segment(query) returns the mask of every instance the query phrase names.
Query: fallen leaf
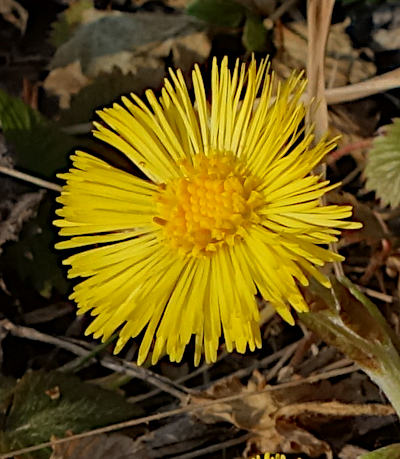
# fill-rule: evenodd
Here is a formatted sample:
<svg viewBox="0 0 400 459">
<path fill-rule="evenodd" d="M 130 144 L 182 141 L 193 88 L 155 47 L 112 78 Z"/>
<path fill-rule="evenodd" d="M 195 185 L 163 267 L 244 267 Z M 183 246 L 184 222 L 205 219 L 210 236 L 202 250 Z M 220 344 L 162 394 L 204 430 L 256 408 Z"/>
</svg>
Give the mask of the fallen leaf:
<svg viewBox="0 0 400 459">
<path fill-rule="evenodd" d="M 75 28 L 85 21 L 85 11 L 93 9 L 93 4 L 92 0 L 71 0 L 67 8 L 60 14 L 55 22 L 51 24 L 52 29 L 50 35 L 49 41 L 53 46 L 58 47 L 67 41 L 71 36 Z"/>
<path fill-rule="evenodd" d="M 353 48 L 349 37 L 345 30 L 349 25 L 349 20 L 345 20 L 344 22 L 335 24 L 331 26 L 326 49 L 325 70 L 325 83 L 327 88 L 344 86 L 350 83 L 355 83 L 373 76 L 376 72 L 376 68 L 374 64 L 361 58 L 361 52 Z M 272 66 L 281 78 L 288 78 L 294 69 L 305 69 L 307 60 L 307 23 L 298 21 L 279 26 L 274 29 L 274 41 L 278 51 L 272 62 Z"/>
<path fill-rule="evenodd" d="M 156 46 L 168 39 L 180 35 L 184 35 L 193 32 L 194 23 L 190 18 L 182 14 L 173 15 L 162 13 L 122 13 L 113 11 L 93 21 L 80 25 L 69 40 L 58 48 L 51 63 L 51 68 L 62 67 L 79 60 L 84 74 L 89 77 L 95 77 L 100 70 L 99 66 L 95 64 L 96 59 L 108 57 L 124 52 L 140 53 L 144 48 L 148 54 L 151 48 Z M 124 64 L 126 59 L 121 53 Z"/>
<path fill-rule="evenodd" d="M 386 28 L 381 28 L 376 31 L 372 34 L 373 39 L 383 50 L 387 51 L 392 50 L 396 50 L 400 49 L 400 26 L 395 28 L 385 29 Z"/>
<path fill-rule="evenodd" d="M 304 384 L 287 389 L 261 392 L 267 385 L 265 378 L 260 373 L 255 372 L 246 387 L 236 378 L 225 379 L 222 383 L 216 383 L 204 392 L 191 396 L 191 403 L 199 405 L 228 396 L 243 394 L 241 398 L 210 405 L 195 414 L 200 420 L 206 423 L 228 422 L 240 429 L 248 431 L 251 435 L 247 445 L 247 450 L 270 451 L 282 451 L 286 453 L 299 454 L 304 453 L 311 457 L 317 457 L 323 454 L 328 458 L 333 458 L 329 444 L 316 437 L 308 428 L 317 423 L 322 426 L 327 425 L 334 420 L 363 416 L 390 416 L 394 414 L 393 408 L 389 405 L 377 404 L 345 403 L 338 401 L 326 400 L 328 392 L 326 381 L 320 384 Z M 247 396 L 246 395 L 255 391 L 255 395 Z"/>
<path fill-rule="evenodd" d="M 11 23 L 18 28 L 23 35 L 25 32 L 28 19 L 28 13 L 26 9 L 15 0 L 0 0 L 0 15 L 2 15 L 5 20 Z"/>
<path fill-rule="evenodd" d="M 76 439 L 66 443 L 54 444 L 52 447 L 53 451 L 49 459 L 80 459 L 84 458 L 97 459 L 126 459 L 133 459 L 137 458 L 136 453 L 133 452 L 134 441 L 129 437 L 119 434 L 114 434 L 108 435 L 102 434 L 86 438 Z M 53 436 L 50 441 L 54 441 L 58 438 Z"/>
<path fill-rule="evenodd" d="M 141 410 L 134 405 L 130 404 L 117 394 L 94 385 L 82 382 L 75 376 L 53 371 L 49 372 L 41 371 L 29 371 L 20 379 L 12 390 L 12 397 L 8 398 L 9 403 L 4 420 L 3 428 L 0 432 L 0 453 L 4 453 L 10 450 L 41 443 L 49 440 L 51 436 L 63 437 L 68 430 L 77 433 L 113 423 L 122 421 L 141 414 Z M 54 391 L 57 386 L 59 395 L 56 399 L 49 396 L 48 391 Z M 83 454 L 79 457 L 93 459 L 92 455 Z"/>
<path fill-rule="evenodd" d="M 333 204 L 342 205 L 351 205 L 353 209 L 353 220 L 363 223 L 362 229 L 343 231 L 343 237 L 340 242 L 342 246 L 347 244 L 365 241 L 370 246 L 375 247 L 380 244 L 381 240 L 389 235 L 385 233 L 385 232 L 375 213 L 373 211 L 370 206 L 357 200 L 354 194 L 342 192 L 331 192 L 329 195 L 329 202 Z"/>
<path fill-rule="evenodd" d="M 204 31 L 199 32 L 195 31 L 192 33 L 179 36 L 174 38 L 171 44 L 171 48 L 174 66 L 181 69 L 185 73 L 189 72 L 192 68 L 194 63 L 203 63 L 208 57 L 211 50 L 211 43 L 208 37 Z M 167 53 L 162 57 L 167 57 Z"/>
<path fill-rule="evenodd" d="M 71 96 L 78 93 L 83 87 L 87 86 L 90 81 L 82 72 L 80 63 L 78 60 L 63 67 L 57 68 L 51 71 L 45 80 L 43 86 L 46 91 L 59 97 L 59 104 L 61 109 L 69 108 Z"/>
<path fill-rule="evenodd" d="M 185 8 L 188 4 L 190 0 L 164 0 L 164 3 L 172 8 L 181 9 Z"/>
<path fill-rule="evenodd" d="M 206 33 L 200 29 L 194 20 L 184 14 L 148 13 L 123 13 L 115 11 L 102 11 L 100 15 L 92 8 L 83 12 L 80 17 L 82 24 L 76 26 L 70 38 L 58 48 L 51 64 L 52 69 L 44 83 L 44 88 L 60 97 L 60 107 L 68 108 L 71 97 L 81 89 L 96 81 L 99 76 L 119 71 L 123 75 L 138 81 L 148 81 L 147 87 L 159 87 L 166 72 L 166 58 L 172 54 L 173 67 L 181 68 L 185 74 L 192 68 L 194 62 L 202 63 L 208 56 L 211 49 L 211 43 Z M 125 85 L 121 83 L 121 87 L 112 98 L 116 98 L 125 92 Z M 132 85 L 128 91 L 139 92 L 143 88 Z M 113 99 L 103 100 L 103 105 Z M 97 106 L 91 106 L 92 110 Z"/>
<path fill-rule="evenodd" d="M 367 453 L 368 451 L 364 449 L 357 446 L 351 445 L 347 445 L 342 448 L 338 455 L 339 459 L 357 459 L 359 458 L 361 454 Z"/>
<path fill-rule="evenodd" d="M 0 223 L 0 254 L 3 252 L 1 247 L 5 242 L 12 241 L 17 241 L 20 232 L 25 222 L 35 216 L 37 208 L 44 195 L 44 191 L 40 191 L 38 192 L 26 193 L 18 197 L 17 201 L 9 204 L 10 210 L 7 216 L 4 217 Z M 0 207 L 6 207 L 4 201 Z"/>
</svg>

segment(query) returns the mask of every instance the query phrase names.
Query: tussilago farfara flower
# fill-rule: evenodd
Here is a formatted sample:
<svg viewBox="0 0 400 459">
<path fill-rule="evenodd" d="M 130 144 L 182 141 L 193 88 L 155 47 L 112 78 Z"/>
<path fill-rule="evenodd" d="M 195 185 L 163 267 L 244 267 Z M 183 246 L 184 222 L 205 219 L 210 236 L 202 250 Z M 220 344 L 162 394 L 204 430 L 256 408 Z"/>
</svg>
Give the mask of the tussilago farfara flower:
<svg viewBox="0 0 400 459">
<path fill-rule="evenodd" d="M 308 309 L 296 282 L 306 286 L 310 275 L 328 287 L 330 281 L 314 267 L 343 258 L 319 246 L 336 240 L 340 229 L 358 228 L 359 224 L 341 220 L 351 216 L 351 206 L 320 205 L 320 197 L 336 186 L 309 173 L 334 146 L 334 142 L 325 139 L 312 147 L 313 135 L 302 127 L 306 108 L 300 101 L 305 85 L 300 76 L 293 76 L 283 84 L 276 84 L 264 61 L 257 67 L 254 59 L 248 67 L 237 62 L 231 73 L 224 58 L 219 68 L 215 60 L 212 68 L 211 99 L 208 103 L 199 67 L 193 70 L 194 106 L 180 71 L 171 72 L 158 101 L 151 90 L 146 93 L 148 105 L 134 95 L 98 113 L 104 123 L 95 123 L 95 136 L 123 152 L 149 179 L 142 179 L 110 165 L 97 157 L 78 151 L 72 158 L 74 167 L 67 173 L 59 176 L 67 181 L 58 200 L 64 206 L 57 211 L 61 218 L 54 223 L 61 227 L 60 235 L 73 237 L 57 245 L 62 249 L 84 247 L 84 251 L 71 256 L 64 263 L 71 266 L 69 277 L 84 277 L 71 296 L 77 303 L 81 314 L 89 310 L 95 318 L 86 332 L 106 340 L 116 329 L 120 329 L 115 351 L 119 352 L 129 339 L 145 330 L 138 357 L 139 364 L 145 360 L 153 343 L 152 363 L 167 353 L 172 361 L 180 361 L 186 346 L 195 334 L 195 361 L 197 365 L 204 350 L 206 362 L 215 362 L 220 339 L 223 334 L 229 352 L 235 348 L 241 353 L 261 346 L 258 310 L 255 295 L 259 292 L 287 322 L 293 323 L 290 307 L 302 312 Z"/>
<path fill-rule="evenodd" d="M 271 455 L 270 453 L 265 453 L 262 457 L 259 455 L 256 456 L 252 459 L 286 459 L 286 456 L 283 454 L 279 454 L 279 453 Z"/>
</svg>

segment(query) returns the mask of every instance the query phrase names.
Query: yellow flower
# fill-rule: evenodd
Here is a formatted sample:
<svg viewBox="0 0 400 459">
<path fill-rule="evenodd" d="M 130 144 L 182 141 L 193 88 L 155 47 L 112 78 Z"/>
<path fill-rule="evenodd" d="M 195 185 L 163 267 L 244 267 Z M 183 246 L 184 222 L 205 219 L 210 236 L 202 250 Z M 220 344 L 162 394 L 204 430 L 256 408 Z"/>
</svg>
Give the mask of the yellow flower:
<svg viewBox="0 0 400 459">
<path fill-rule="evenodd" d="M 286 456 L 284 454 L 280 454 L 278 453 L 274 455 L 272 455 L 269 453 L 265 453 L 263 457 L 263 459 L 286 459 Z M 258 455 L 253 458 L 254 459 L 261 459 L 261 457 L 262 456 Z"/>
<path fill-rule="evenodd" d="M 351 206 L 320 205 L 320 197 L 336 186 L 309 173 L 335 145 L 326 138 L 313 147 L 313 134 L 304 128 L 305 106 L 299 101 L 305 86 L 300 74 L 279 85 L 268 71 L 266 60 L 262 61 L 258 69 L 254 60 L 247 67 L 238 63 L 231 72 L 225 57 L 219 68 L 215 60 L 212 67 L 211 100 L 209 104 L 198 66 L 193 70 L 194 106 L 180 70 L 171 72 L 158 101 L 152 91 L 146 91 L 148 105 L 134 95 L 98 113 L 104 123 L 95 123 L 94 136 L 122 151 L 147 178 L 143 179 L 117 168 L 94 156 L 78 151 L 72 158 L 74 167 L 67 173 L 59 176 L 67 181 L 58 200 L 64 206 L 56 212 L 63 218 L 55 221 L 62 236 L 74 236 L 56 246 L 65 249 L 85 247 L 85 251 L 71 256 L 64 263 L 71 266 L 69 277 L 87 278 L 74 288 L 71 298 L 77 302 L 80 314 L 90 310 L 95 318 L 86 332 L 105 340 L 119 328 L 119 338 L 114 352 L 119 352 L 129 339 L 145 331 L 138 355 L 138 364 L 143 363 L 152 347 L 152 363 L 167 353 L 172 361 L 180 361 L 186 346 L 195 334 L 195 365 L 204 351 L 207 362 L 215 362 L 220 339 L 223 333 L 228 351 L 235 349 L 241 353 L 261 346 L 258 310 L 255 295 L 259 292 L 287 322 L 293 323 L 290 307 L 302 312 L 308 309 L 296 282 L 306 286 L 310 275 L 327 287 L 330 281 L 314 267 L 343 258 L 320 246 L 337 240 L 339 229 L 357 229 L 360 224 L 341 220 L 351 216 Z"/>
</svg>

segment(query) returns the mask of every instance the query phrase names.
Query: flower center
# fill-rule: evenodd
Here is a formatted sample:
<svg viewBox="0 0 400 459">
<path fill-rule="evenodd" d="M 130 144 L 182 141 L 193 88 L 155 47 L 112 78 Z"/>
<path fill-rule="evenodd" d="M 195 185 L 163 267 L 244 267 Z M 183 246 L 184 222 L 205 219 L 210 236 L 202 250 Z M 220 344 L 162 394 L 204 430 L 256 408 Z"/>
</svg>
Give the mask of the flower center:
<svg viewBox="0 0 400 459">
<path fill-rule="evenodd" d="M 244 173 L 240 161 L 231 154 L 216 154 L 207 157 L 200 153 L 194 160 L 194 164 L 182 163 L 183 177 L 175 179 L 162 186 L 158 199 L 158 206 L 159 216 L 154 217 L 154 222 L 163 226 L 165 238 L 171 246 L 193 256 L 209 255 L 225 244 L 232 245 L 246 234 L 246 228 L 252 224 L 259 221 L 256 211 L 263 202 L 261 193 L 256 190 L 258 182 L 255 178 Z"/>
</svg>

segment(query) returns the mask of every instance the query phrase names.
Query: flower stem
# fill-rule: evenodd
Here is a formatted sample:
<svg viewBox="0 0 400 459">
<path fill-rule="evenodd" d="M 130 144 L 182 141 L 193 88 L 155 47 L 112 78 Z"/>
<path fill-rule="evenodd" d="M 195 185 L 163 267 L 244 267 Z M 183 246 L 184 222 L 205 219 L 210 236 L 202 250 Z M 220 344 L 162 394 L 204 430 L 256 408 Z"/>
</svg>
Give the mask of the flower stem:
<svg viewBox="0 0 400 459">
<path fill-rule="evenodd" d="M 304 292 L 307 301 L 310 306 L 310 312 L 299 314 L 300 320 L 317 335 L 326 342 L 336 347 L 357 363 L 366 374 L 378 385 L 388 398 L 400 419 L 400 356 L 398 350 L 400 346 L 398 339 L 377 307 L 346 278 L 342 278 L 338 280 L 334 279 L 332 289 L 327 289 L 314 283 Z"/>
<path fill-rule="evenodd" d="M 367 368 L 364 368 L 365 373 L 369 376 L 371 380 L 375 382 L 385 394 L 399 417 L 400 419 L 400 357 L 396 350 L 392 349 L 385 353 L 381 353 L 377 357 L 381 365 L 380 371 L 373 371 Z"/>
</svg>

